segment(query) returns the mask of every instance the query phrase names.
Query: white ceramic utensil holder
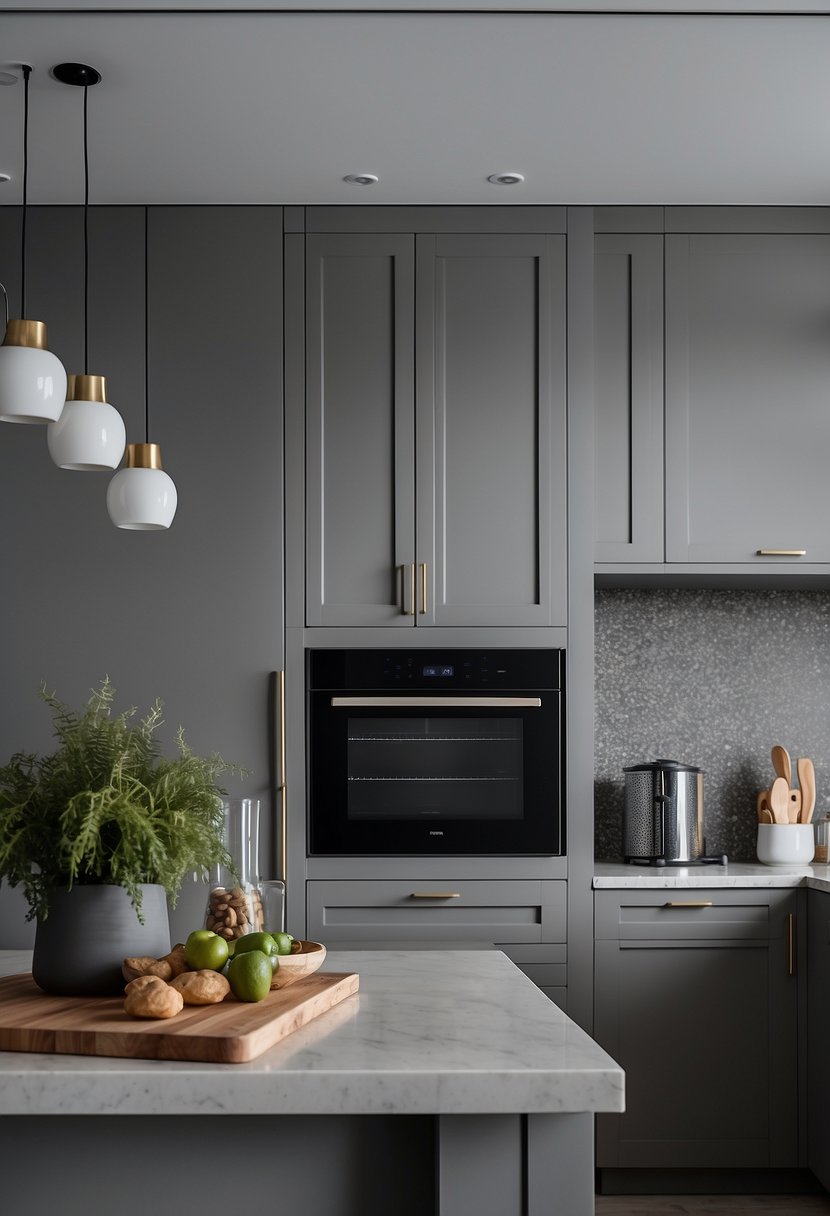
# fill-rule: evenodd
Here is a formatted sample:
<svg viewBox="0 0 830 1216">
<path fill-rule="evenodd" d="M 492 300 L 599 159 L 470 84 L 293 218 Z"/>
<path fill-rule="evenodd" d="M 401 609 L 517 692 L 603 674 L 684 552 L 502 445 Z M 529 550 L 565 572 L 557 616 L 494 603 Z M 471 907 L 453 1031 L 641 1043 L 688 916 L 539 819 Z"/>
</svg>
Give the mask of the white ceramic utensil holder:
<svg viewBox="0 0 830 1216">
<path fill-rule="evenodd" d="M 813 824 L 770 824 L 762 823 L 758 825 L 757 846 L 758 860 L 767 865 L 807 865 L 813 860 L 815 848 Z"/>
</svg>

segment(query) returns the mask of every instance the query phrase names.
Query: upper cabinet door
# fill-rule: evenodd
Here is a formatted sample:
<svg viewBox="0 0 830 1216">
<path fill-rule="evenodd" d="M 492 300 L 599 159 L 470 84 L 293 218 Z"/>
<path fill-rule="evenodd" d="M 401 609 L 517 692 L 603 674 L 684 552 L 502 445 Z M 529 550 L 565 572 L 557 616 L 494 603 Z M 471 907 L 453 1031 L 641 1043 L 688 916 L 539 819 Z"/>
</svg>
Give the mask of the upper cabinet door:
<svg viewBox="0 0 830 1216">
<path fill-rule="evenodd" d="M 417 583 L 419 623 L 451 626 L 542 625 L 565 623 L 566 467 L 565 432 L 565 239 L 560 235 L 419 235 L 417 239 Z"/>
<path fill-rule="evenodd" d="M 830 380 L 830 235 L 701 233 L 666 237 L 666 561 L 727 563 L 733 568 L 756 563 L 824 563 L 830 561 L 830 485 L 826 469 Z"/>
<path fill-rule="evenodd" d="M 662 562 L 664 536 L 663 513 L 663 234 L 600 234 L 595 239 L 595 368 L 596 562 Z"/>
<path fill-rule="evenodd" d="M 414 307 L 414 238 L 408 235 L 317 234 L 307 238 L 306 376 L 307 380 L 307 617 L 308 625 L 407 626 L 414 624 L 414 403 L 413 380 Z"/>
</svg>

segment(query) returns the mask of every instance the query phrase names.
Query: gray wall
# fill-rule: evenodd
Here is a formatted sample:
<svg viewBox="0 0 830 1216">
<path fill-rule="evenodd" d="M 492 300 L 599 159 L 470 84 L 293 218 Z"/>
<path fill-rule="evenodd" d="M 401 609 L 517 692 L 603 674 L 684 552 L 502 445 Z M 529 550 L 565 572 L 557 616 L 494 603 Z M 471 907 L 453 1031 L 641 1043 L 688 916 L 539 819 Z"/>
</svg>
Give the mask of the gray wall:
<svg viewBox="0 0 830 1216">
<path fill-rule="evenodd" d="M 620 859 L 624 766 L 661 757 L 703 767 L 707 850 L 727 853 L 732 861 L 755 860 L 755 795 L 774 778 L 769 755 L 772 744 L 782 743 L 793 756 L 810 756 L 815 762 L 817 791 L 816 815 L 830 808 L 830 595 L 817 591 L 601 590 L 595 598 L 595 641 L 596 857 L 603 859 Z"/>
<path fill-rule="evenodd" d="M 180 506 L 170 532 L 121 532 L 110 523 L 104 502 L 109 475 L 58 470 L 48 457 L 45 427 L 0 424 L 0 690 L 0 761 L 16 750 L 48 751 L 52 747 L 50 714 L 37 695 L 41 680 L 72 706 L 85 703 L 89 689 L 108 673 L 118 693 L 118 708 L 146 707 L 159 695 L 166 705 L 166 751 L 180 723 L 195 753 L 217 752 L 252 771 L 244 783 L 229 779 L 229 790 L 261 797 L 266 820 L 272 815 L 269 673 L 283 665 L 282 506 L 281 208 L 150 208 L 150 437 L 161 444 L 164 463 L 177 485 Z M 90 371 L 108 375 L 111 401 L 125 414 L 128 441 L 144 440 L 144 209 L 94 208 L 91 219 Z M 71 372 L 83 370 L 81 224 L 78 208 L 45 208 L 34 211 L 30 247 L 29 315 L 48 321 L 51 347 Z M 12 315 L 18 315 L 19 214 L 14 207 L 0 209 L 0 276 L 11 288 Z M 4 886 L 0 891 L 0 948 L 30 944 L 22 900 Z M 189 883 L 173 936 L 202 922 L 205 893 Z"/>
</svg>

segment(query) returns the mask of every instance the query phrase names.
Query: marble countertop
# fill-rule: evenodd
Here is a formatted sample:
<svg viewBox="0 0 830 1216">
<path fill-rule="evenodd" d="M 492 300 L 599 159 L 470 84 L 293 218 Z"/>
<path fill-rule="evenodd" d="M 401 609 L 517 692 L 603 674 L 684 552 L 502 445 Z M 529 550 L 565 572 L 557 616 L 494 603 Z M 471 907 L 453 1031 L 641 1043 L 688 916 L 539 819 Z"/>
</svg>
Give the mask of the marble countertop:
<svg viewBox="0 0 830 1216">
<path fill-rule="evenodd" d="M 624 1071 L 498 950 L 422 950 L 330 951 L 323 967 L 331 971 L 357 971 L 361 990 L 249 1063 L 219 1065 L 45 1054 L 0 1052 L 0 1115 L 31 1114 L 398 1114 L 620 1111 L 624 1109 Z M 31 953 L 0 950 L 0 975 L 30 970 Z"/>
<path fill-rule="evenodd" d="M 759 863 L 732 863 L 725 866 L 709 865 L 682 867 L 660 867 L 626 864 L 619 862 L 597 862 L 594 866 L 593 889 L 659 889 L 700 887 L 713 888 L 789 888 L 806 886 L 830 892 L 830 865 L 791 866 L 770 866 Z"/>
</svg>

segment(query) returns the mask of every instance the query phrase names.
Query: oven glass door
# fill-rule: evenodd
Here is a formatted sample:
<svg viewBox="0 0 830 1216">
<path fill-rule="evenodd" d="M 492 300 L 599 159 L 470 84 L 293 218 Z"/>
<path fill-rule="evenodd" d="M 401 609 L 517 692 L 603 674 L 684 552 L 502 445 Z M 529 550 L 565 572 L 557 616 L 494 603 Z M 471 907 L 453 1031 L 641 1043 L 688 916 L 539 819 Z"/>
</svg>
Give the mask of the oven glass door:
<svg viewBox="0 0 830 1216">
<path fill-rule="evenodd" d="M 539 696 L 504 694 L 490 696 L 458 695 L 351 696 L 320 692 L 311 694 L 311 852 L 343 854 L 516 853 L 560 853 L 560 744 L 559 693 L 554 691 Z"/>
</svg>

